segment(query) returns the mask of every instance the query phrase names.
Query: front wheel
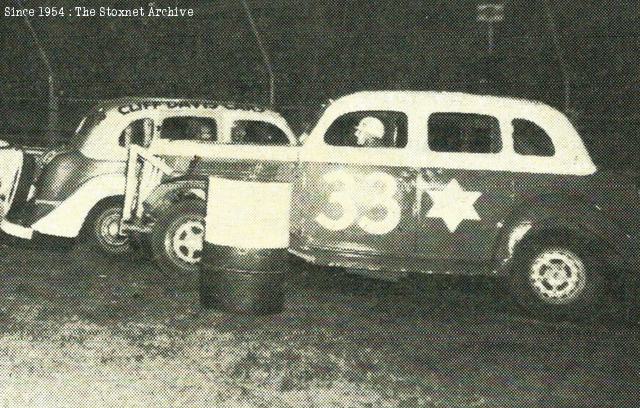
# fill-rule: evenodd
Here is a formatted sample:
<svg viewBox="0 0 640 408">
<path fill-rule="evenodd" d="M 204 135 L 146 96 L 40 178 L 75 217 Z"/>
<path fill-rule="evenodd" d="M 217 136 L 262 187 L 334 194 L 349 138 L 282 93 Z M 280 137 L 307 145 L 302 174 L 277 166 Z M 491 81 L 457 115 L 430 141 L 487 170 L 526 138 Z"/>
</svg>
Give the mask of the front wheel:
<svg viewBox="0 0 640 408">
<path fill-rule="evenodd" d="M 603 297 L 604 283 L 602 272 L 603 266 L 590 250 L 589 252 L 584 245 L 541 241 L 528 243 L 516 253 L 514 270 L 510 283 L 511 291 L 516 301 L 527 310 L 538 316 L 557 319 L 566 317 L 571 318 L 580 318 L 595 317 L 598 310 L 597 306 Z"/>
<path fill-rule="evenodd" d="M 128 237 L 124 236 L 119 233 L 119 228 L 122 211 L 122 201 L 113 199 L 97 205 L 88 216 L 86 226 L 88 238 L 90 245 L 107 255 L 114 256 L 125 254 L 131 251 L 131 248 Z"/>
<path fill-rule="evenodd" d="M 205 227 L 206 203 L 198 199 L 191 199 L 177 202 L 168 208 L 158 219 L 151 230 L 151 248 L 153 257 L 160 269 L 169 274 L 180 272 L 197 272 L 202 255 Z"/>
</svg>

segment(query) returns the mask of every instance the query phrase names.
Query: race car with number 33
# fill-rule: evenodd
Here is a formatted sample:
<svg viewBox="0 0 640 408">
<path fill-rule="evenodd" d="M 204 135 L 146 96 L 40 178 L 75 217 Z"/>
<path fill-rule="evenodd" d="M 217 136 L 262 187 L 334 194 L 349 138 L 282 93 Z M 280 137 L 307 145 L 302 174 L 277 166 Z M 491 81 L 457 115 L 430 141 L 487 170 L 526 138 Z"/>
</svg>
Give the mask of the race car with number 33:
<svg viewBox="0 0 640 408">
<path fill-rule="evenodd" d="M 380 277 L 397 277 L 410 272 L 477 274 L 495 275 L 504 282 L 518 303 L 536 314 L 557 317 L 592 314 L 603 297 L 621 282 L 633 281 L 639 267 L 640 209 L 637 180 L 597 168 L 573 125 L 564 114 L 545 104 L 516 99 L 441 92 L 372 91 L 347 95 L 327 105 L 312 129 L 301 137 L 301 146 L 288 148 L 271 156 L 269 145 L 236 160 L 251 162 L 253 179 L 278 177 L 293 180 L 290 251 L 311 263 L 338 266 Z M 197 155 L 204 160 L 218 160 L 203 146 Z"/>
</svg>

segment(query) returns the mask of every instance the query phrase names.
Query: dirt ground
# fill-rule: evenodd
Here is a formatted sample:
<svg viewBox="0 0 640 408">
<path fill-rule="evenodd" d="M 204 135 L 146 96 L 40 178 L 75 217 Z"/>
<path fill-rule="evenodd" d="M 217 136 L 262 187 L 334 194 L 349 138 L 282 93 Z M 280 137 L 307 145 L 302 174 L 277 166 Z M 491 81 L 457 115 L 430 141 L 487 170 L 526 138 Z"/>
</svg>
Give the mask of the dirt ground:
<svg viewBox="0 0 640 408">
<path fill-rule="evenodd" d="M 286 311 L 278 316 L 262 317 L 239 316 L 199 309 L 196 276 L 163 276 L 148 262 L 121 258 L 109 260 L 82 248 L 62 253 L 0 248 L 0 406 L 9 407 L 520 407 L 640 407 L 640 346 L 638 326 L 623 323 L 615 306 L 602 321 L 587 324 L 538 322 L 520 313 L 492 280 L 416 276 L 399 283 L 386 283 L 345 275 L 338 271 L 300 266 L 289 285 Z"/>
</svg>

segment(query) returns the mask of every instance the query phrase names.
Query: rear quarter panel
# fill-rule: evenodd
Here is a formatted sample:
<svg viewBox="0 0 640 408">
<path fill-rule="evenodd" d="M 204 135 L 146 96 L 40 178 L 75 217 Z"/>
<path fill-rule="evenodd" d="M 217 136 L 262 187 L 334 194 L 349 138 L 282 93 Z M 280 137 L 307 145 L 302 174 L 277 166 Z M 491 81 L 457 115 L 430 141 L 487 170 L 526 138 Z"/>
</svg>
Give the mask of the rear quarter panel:
<svg viewBox="0 0 640 408">
<path fill-rule="evenodd" d="M 598 171 L 592 175 L 582 176 L 539 174 L 527 174 L 519 177 L 514 185 L 515 207 L 506 223 L 498 243 L 496 258 L 504 262 L 512 256 L 518 241 L 537 230 L 550 229 L 566 229 L 596 238 L 607 247 L 603 248 L 603 255 L 616 264 L 637 265 L 640 224 L 640 200 L 634 181 L 627 177 L 610 172 Z"/>
</svg>

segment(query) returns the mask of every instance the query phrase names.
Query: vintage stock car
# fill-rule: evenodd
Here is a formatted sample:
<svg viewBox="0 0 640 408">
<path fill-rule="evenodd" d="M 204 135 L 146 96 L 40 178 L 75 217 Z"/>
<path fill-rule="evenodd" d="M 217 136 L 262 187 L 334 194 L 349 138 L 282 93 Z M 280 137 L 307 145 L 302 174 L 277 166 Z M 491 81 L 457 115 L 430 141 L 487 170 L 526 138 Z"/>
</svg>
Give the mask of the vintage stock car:
<svg viewBox="0 0 640 408">
<path fill-rule="evenodd" d="M 193 100 L 128 97 L 103 102 L 90 111 L 82 121 L 68 144 L 60 148 L 53 149 L 38 158 L 28 150 L 9 147 L 0 148 L 0 161 L 4 164 L 0 176 L 0 207 L 5 215 L 0 224 L 0 241 L 29 246 L 70 247 L 81 237 L 106 254 L 119 255 L 131 250 L 128 237 L 120 234 L 119 228 L 125 189 L 126 165 L 129 146 L 151 147 L 155 144 L 168 145 L 173 149 L 184 148 L 197 151 L 201 144 L 227 144 L 239 142 L 232 139 L 230 128 L 239 123 L 251 129 L 266 130 L 281 137 L 284 144 L 295 144 L 296 140 L 286 121 L 277 114 L 257 106 L 202 100 Z"/>
<path fill-rule="evenodd" d="M 138 146 L 131 147 L 127 169 L 126 191 L 120 231 L 133 237 L 134 245 L 151 256 L 163 270 L 197 271 L 203 247 L 207 181 L 210 174 L 236 178 L 257 179 L 272 178 L 284 174 L 291 175 L 296 156 L 296 139 L 284 118 L 266 109 L 235 116 L 227 115 L 217 121 L 218 131 L 224 143 L 214 143 L 207 141 L 178 142 L 172 138 L 162 137 L 154 141 L 148 149 Z"/>
<path fill-rule="evenodd" d="M 175 202 L 191 188 L 189 204 L 182 207 L 188 213 L 204 195 L 203 177 L 214 174 L 251 179 L 289 180 L 294 184 L 291 217 L 291 252 L 311 263 L 368 271 L 372 276 L 392 277 L 411 272 L 482 274 L 495 275 L 506 284 L 518 303 L 537 314 L 552 316 L 576 316 L 593 312 L 608 290 L 636 275 L 639 267 L 640 209 L 637 180 L 596 167 L 573 125 L 562 113 L 544 104 L 521 100 L 454 93 L 373 91 L 350 94 L 329 104 L 311 130 L 303 135 L 299 147 L 249 146 L 220 152 L 220 146 L 210 145 L 156 151 L 141 149 L 134 157 L 146 169 L 130 173 L 132 186 L 122 223 L 144 227 L 145 207 L 152 208 L 164 200 Z M 155 233 L 167 252 L 176 248 L 164 229 Z M 183 183 L 181 193 L 175 194 L 176 184 Z"/>
</svg>

